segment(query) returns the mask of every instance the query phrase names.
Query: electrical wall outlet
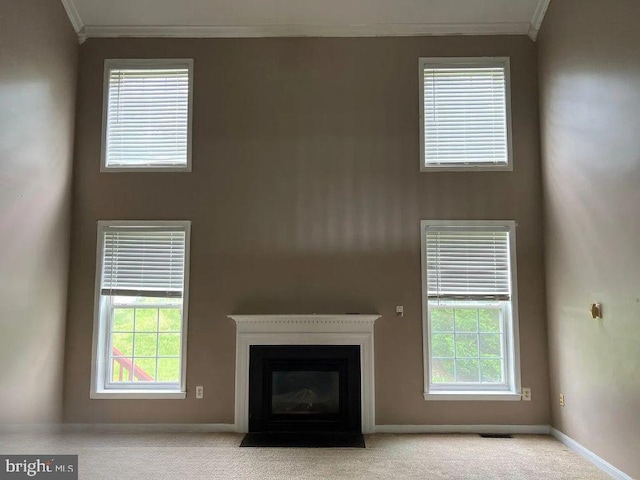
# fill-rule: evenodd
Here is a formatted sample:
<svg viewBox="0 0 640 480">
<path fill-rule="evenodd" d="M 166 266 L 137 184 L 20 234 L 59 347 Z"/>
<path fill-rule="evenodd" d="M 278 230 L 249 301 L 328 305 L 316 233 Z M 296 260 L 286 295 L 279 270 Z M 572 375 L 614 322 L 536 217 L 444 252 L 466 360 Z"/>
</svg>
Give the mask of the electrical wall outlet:
<svg viewBox="0 0 640 480">
<path fill-rule="evenodd" d="M 402 305 L 398 305 L 397 307 L 396 305 L 396 316 L 399 317 L 403 317 L 404 315 L 404 308 Z"/>
<path fill-rule="evenodd" d="M 531 401 L 531 389 L 529 388 L 522 388 L 522 400 L 525 401 Z"/>
<path fill-rule="evenodd" d="M 561 407 L 565 407 L 565 396 L 562 392 L 559 397 L 560 405 Z"/>
<path fill-rule="evenodd" d="M 203 399 L 204 397 L 204 387 L 202 386 L 196 386 L 196 399 Z"/>
</svg>

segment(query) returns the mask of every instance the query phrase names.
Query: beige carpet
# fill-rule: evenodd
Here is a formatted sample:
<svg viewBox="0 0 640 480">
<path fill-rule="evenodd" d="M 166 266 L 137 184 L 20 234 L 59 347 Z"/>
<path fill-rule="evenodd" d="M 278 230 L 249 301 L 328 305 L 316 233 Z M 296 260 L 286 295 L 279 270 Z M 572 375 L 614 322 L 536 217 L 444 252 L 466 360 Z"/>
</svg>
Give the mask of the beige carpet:
<svg viewBox="0 0 640 480">
<path fill-rule="evenodd" d="M 56 435 L 32 434 L 0 434 L 0 454 L 79 454 L 80 479 L 93 480 L 266 479 L 534 479 L 604 479 L 609 478 L 594 466 L 549 436 L 517 436 L 512 439 L 483 439 L 474 435 L 372 435 L 366 437 L 367 449 L 302 449 L 238 448 L 242 436 L 235 434 L 171 434 L 68 433 Z"/>
</svg>

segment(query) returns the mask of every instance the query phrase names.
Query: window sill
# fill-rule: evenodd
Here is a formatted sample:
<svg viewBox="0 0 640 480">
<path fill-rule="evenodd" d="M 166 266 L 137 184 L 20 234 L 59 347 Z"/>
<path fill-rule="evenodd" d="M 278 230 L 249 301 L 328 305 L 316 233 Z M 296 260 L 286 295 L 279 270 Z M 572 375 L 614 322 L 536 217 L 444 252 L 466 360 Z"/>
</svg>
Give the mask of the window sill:
<svg viewBox="0 0 640 480">
<path fill-rule="evenodd" d="M 472 165 L 454 165 L 440 166 L 430 165 L 428 166 L 422 165 L 420 171 L 423 172 L 513 172 L 513 166 L 509 164 L 510 165 Z"/>
<path fill-rule="evenodd" d="M 433 391 L 424 393 L 424 399 L 427 401 L 521 401 L 521 394 L 510 392 L 476 392 L 454 391 Z"/>
<path fill-rule="evenodd" d="M 90 395 L 90 399 L 114 399 L 123 400 L 146 399 L 167 399 L 180 400 L 186 398 L 186 392 L 175 391 L 157 390 L 104 390 L 96 392 L 92 391 Z"/>
<path fill-rule="evenodd" d="M 121 173 L 125 172 L 134 173 L 156 173 L 160 172 L 173 173 L 177 173 L 181 172 L 186 173 L 191 173 L 191 166 L 167 166 L 169 167 L 154 166 L 144 167 L 146 166 L 123 167 L 107 167 L 101 166 L 101 173 Z"/>
</svg>

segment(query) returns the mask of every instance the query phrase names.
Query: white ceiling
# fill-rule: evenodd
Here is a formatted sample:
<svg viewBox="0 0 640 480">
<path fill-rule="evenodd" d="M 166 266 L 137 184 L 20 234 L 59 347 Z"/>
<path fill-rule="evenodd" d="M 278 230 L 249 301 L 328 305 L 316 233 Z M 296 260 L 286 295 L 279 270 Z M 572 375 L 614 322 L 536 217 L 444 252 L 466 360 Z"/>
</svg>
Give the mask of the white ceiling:
<svg viewBox="0 0 640 480">
<path fill-rule="evenodd" d="M 113 37 L 120 36 L 143 37 L 258 37 L 281 36 L 364 36 L 474 34 L 529 34 L 534 40 L 550 0 L 62 0 L 74 26 L 81 37 Z"/>
</svg>

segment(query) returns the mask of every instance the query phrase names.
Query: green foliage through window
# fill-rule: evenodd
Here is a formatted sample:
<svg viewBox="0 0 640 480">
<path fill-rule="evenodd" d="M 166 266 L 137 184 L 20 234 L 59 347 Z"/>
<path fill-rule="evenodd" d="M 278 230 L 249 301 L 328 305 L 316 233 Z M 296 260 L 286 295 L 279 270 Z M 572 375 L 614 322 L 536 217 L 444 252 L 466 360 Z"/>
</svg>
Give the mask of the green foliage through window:
<svg viewBox="0 0 640 480">
<path fill-rule="evenodd" d="M 476 383 L 481 384 L 499 384 L 505 381 L 503 316 L 503 306 L 494 304 L 490 306 L 475 305 L 471 306 L 463 304 L 458 305 L 438 304 L 434 302 L 429 305 L 431 328 L 431 379 L 434 384 Z"/>
<path fill-rule="evenodd" d="M 143 301 L 130 305 L 118 305 L 113 308 L 113 322 L 111 332 L 111 382 L 158 382 L 175 383 L 180 381 L 181 349 L 182 349 L 181 336 L 182 317 L 180 308 L 171 307 L 145 306 Z"/>
</svg>

